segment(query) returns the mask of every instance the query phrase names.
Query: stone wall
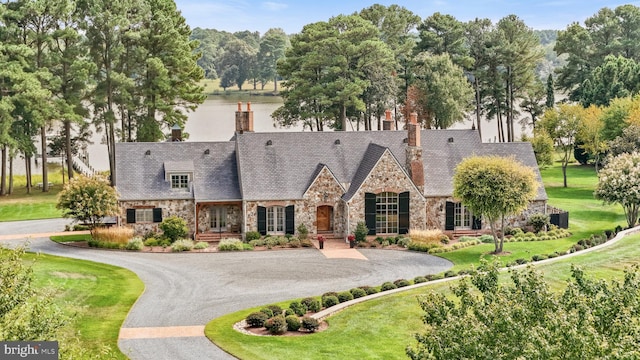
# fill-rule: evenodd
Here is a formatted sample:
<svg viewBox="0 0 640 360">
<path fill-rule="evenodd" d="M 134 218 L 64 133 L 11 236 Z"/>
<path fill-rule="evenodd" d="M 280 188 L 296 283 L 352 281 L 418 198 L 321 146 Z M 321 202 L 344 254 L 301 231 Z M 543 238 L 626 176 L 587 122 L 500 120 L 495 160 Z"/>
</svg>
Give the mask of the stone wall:
<svg viewBox="0 0 640 360">
<path fill-rule="evenodd" d="M 345 211 L 344 202 L 340 199 L 344 191 L 329 170 L 325 167 L 319 174 L 303 196 L 303 200 L 300 204 L 300 208 L 296 207 L 296 226 L 303 222 L 311 234 L 317 234 L 317 207 L 322 206 L 329 206 L 333 207 L 333 231 L 336 236 L 345 236 Z"/>
<path fill-rule="evenodd" d="M 130 208 L 162 208 L 162 215 L 163 219 L 172 216 L 176 216 L 185 219 L 191 233 L 195 228 L 195 206 L 193 200 L 143 200 L 139 201 L 120 201 L 120 217 L 122 225 L 133 229 L 136 235 L 141 236 L 149 232 L 160 232 L 158 227 L 159 223 L 142 223 L 126 224 L 126 210 Z"/>
<path fill-rule="evenodd" d="M 361 187 L 349 202 L 349 234 L 354 232 L 358 222 L 365 220 L 365 207 L 364 194 L 368 192 L 378 194 L 384 192 L 388 192 L 401 193 L 406 191 L 410 192 L 410 210 L 409 229 L 425 229 L 426 223 L 426 215 L 425 210 L 426 202 L 422 194 L 418 191 L 409 178 L 389 152 L 386 152 L 371 172 Z"/>
</svg>

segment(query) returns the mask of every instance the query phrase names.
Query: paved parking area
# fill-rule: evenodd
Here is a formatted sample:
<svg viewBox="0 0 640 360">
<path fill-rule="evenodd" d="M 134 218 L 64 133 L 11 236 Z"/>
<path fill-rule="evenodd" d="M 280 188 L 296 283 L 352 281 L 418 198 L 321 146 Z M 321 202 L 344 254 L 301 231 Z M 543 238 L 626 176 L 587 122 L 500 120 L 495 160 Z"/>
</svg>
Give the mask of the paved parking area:
<svg viewBox="0 0 640 360">
<path fill-rule="evenodd" d="M 145 284 L 145 291 L 132 308 L 122 327 L 119 346 L 131 359 L 186 359 L 234 359 L 202 336 L 201 328 L 212 319 L 234 311 L 298 297 L 313 296 L 328 291 L 340 291 L 363 285 L 377 285 L 383 282 L 445 271 L 453 265 L 446 260 L 421 253 L 373 249 L 358 249 L 359 257 L 328 257 L 316 249 L 301 249 L 224 253 L 147 253 L 119 252 L 77 248 L 57 244 L 44 237 L 30 238 L 30 250 L 56 255 L 101 262 L 123 267 L 135 272 Z M 0 223 L 0 235 L 5 235 L 0 244 L 17 245 L 26 242 L 29 236 L 7 236 L 13 234 L 58 232 L 64 229 L 64 221 Z"/>
</svg>

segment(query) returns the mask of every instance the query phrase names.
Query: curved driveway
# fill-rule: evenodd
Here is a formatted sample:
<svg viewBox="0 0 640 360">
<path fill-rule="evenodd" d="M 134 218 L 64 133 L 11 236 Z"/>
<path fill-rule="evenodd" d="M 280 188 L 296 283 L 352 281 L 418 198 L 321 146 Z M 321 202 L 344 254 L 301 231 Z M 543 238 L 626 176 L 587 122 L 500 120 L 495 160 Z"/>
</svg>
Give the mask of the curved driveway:
<svg viewBox="0 0 640 360">
<path fill-rule="evenodd" d="M 123 328 L 190 326 L 202 326 L 212 319 L 234 311 L 298 297 L 315 296 L 327 291 L 339 291 L 362 285 L 376 285 L 401 278 L 411 279 L 416 276 L 442 272 L 451 267 L 452 263 L 437 257 L 413 252 L 358 249 L 369 260 L 347 259 L 328 259 L 316 249 L 305 249 L 232 253 L 134 253 L 75 248 L 57 244 L 45 238 L 31 239 L 30 250 L 39 252 L 106 263 L 126 268 L 136 273 L 145 284 L 145 291 L 132 308 L 123 324 Z M 182 337 L 130 339 L 119 339 L 119 347 L 132 359 L 234 359 L 202 336 Z M 9 223 L 1 223 L 0 234 L 38 233 L 64 230 L 64 220 L 50 220 Z M 25 240 L 6 240 L 1 243 L 17 244 Z"/>
</svg>

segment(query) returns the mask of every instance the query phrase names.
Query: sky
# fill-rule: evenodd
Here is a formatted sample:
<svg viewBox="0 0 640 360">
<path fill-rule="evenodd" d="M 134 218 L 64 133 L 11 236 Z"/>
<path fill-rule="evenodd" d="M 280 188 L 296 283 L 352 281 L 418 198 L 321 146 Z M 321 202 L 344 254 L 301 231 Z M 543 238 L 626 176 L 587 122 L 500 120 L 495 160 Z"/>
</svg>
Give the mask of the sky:
<svg viewBox="0 0 640 360">
<path fill-rule="evenodd" d="M 424 19 L 436 12 L 452 15 L 459 20 L 464 22 L 477 18 L 488 18 L 495 22 L 507 15 L 514 14 L 520 18 L 530 27 L 537 30 L 553 29 L 562 30 L 573 22 L 583 23 L 585 19 L 595 14 L 603 7 L 613 8 L 625 4 L 640 6 L 640 1 L 628 2 L 584 0 L 535 0 L 531 1 L 515 0 L 406 0 L 402 1 L 324 0 L 303 1 L 299 0 L 273 0 L 269 1 L 251 0 L 174 0 L 191 28 L 200 27 L 234 32 L 246 30 L 259 32 L 263 35 L 269 28 L 281 28 L 288 34 L 299 33 L 304 25 L 320 21 L 326 21 L 334 16 L 342 14 L 352 14 L 377 3 L 387 6 L 393 4 L 403 6 Z"/>
</svg>

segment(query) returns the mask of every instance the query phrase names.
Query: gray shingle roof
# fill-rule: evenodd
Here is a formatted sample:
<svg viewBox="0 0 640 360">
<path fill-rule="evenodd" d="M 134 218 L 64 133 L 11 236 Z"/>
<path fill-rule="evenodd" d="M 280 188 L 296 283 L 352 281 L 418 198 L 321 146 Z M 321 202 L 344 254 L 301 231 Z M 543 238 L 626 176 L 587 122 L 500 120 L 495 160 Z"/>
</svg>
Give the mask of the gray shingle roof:
<svg viewBox="0 0 640 360">
<path fill-rule="evenodd" d="M 368 147 L 352 180 L 349 188 L 342 198 L 347 201 L 348 201 L 354 196 L 385 152 L 388 148 L 372 143 L 370 143 Z"/>
<path fill-rule="evenodd" d="M 241 199 L 236 165 L 235 142 L 163 142 L 161 143 L 116 143 L 116 184 L 121 200 L 168 199 L 195 199 L 199 201 L 211 201 L 234 200 Z M 165 180 L 165 168 L 167 166 L 176 171 L 194 172 L 191 191 L 172 190 L 170 182 Z M 210 154 L 205 154 L 207 149 Z"/>
</svg>

